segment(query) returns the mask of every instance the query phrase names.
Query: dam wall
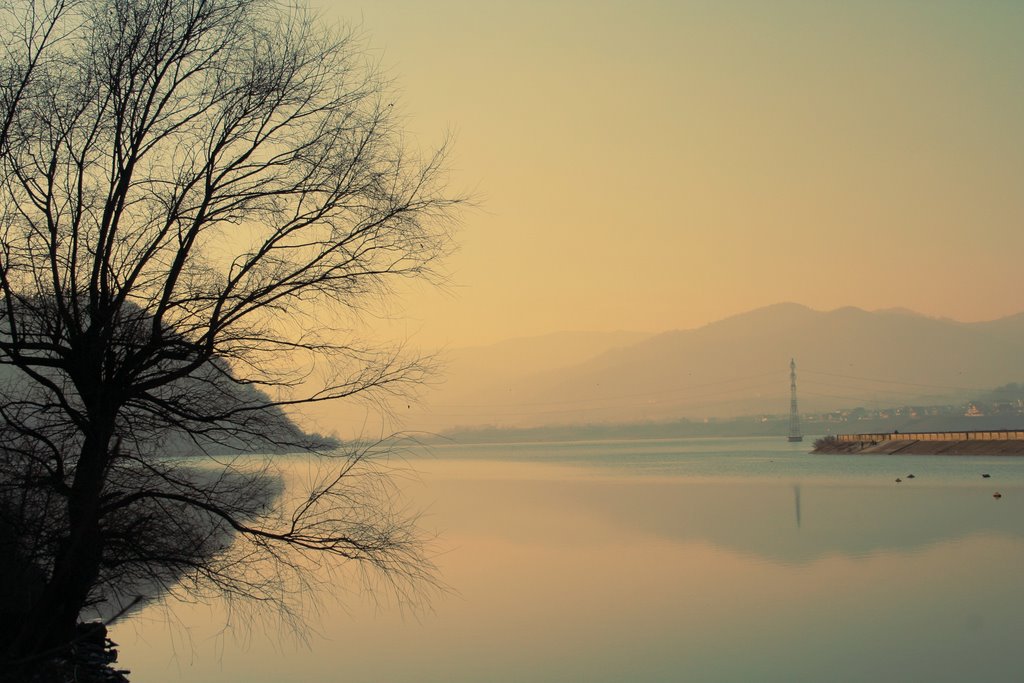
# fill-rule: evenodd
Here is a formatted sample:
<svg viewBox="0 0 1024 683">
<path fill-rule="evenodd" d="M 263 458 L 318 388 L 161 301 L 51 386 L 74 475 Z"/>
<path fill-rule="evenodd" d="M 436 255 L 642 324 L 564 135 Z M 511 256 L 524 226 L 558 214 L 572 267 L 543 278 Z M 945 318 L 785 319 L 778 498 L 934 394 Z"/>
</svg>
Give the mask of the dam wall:
<svg viewBox="0 0 1024 683">
<path fill-rule="evenodd" d="M 840 441 L 885 441 L 889 440 L 942 441 L 960 441 L 981 440 L 990 441 L 1019 440 L 1024 441 L 1024 430 L 991 430 L 989 431 L 959 431 L 937 432 L 909 432 L 905 433 L 893 432 L 854 434 L 839 434 L 834 437 Z"/>
<path fill-rule="evenodd" d="M 1024 430 L 987 430 L 982 431 L 928 432 L 903 433 L 897 432 L 854 434 L 841 434 L 816 440 L 813 454 L 911 454 L 934 455 L 1024 455 Z"/>
</svg>

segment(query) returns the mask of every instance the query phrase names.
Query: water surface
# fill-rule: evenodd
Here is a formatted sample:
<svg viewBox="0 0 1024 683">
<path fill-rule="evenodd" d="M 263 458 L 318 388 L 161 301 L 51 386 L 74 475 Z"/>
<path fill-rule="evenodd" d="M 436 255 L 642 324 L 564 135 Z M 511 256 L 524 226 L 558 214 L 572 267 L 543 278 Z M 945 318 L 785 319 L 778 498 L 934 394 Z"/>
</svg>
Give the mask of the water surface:
<svg viewBox="0 0 1024 683">
<path fill-rule="evenodd" d="M 134 681 L 350 681 L 357 682 L 490 681 L 992 681 L 1013 679 L 1019 669 L 1024 605 L 1018 574 L 1024 563 L 1024 460 L 1009 458 L 898 456 L 809 456 L 806 445 L 770 439 L 687 439 L 683 440 L 513 445 L 448 445 L 408 461 L 419 477 L 402 481 L 408 498 L 425 511 L 424 525 L 439 532 L 437 564 L 452 592 L 434 598 L 430 612 L 408 612 L 354 593 L 343 576 L 308 600 L 318 608 L 303 641 L 274 621 L 249 625 L 248 611 L 228 615 L 223 604 L 151 605 L 112 631 Z M 300 473 L 304 462 L 295 458 L 288 466 Z"/>
</svg>

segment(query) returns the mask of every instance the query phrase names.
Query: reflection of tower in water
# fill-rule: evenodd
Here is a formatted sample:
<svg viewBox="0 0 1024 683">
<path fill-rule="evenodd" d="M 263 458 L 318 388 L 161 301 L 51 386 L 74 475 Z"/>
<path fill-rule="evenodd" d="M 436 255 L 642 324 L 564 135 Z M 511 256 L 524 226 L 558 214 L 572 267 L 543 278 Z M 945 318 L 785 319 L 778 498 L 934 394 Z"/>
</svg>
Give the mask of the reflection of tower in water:
<svg viewBox="0 0 1024 683">
<path fill-rule="evenodd" d="M 801 527 L 801 512 L 800 489 L 799 485 L 795 485 L 794 488 L 795 515 L 796 517 L 796 525 L 798 529 Z"/>
<path fill-rule="evenodd" d="M 803 438 L 801 430 L 797 403 L 796 384 L 795 359 L 791 359 L 791 401 L 790 422 L 788 440 L 790 442 L 801 442 Z"/>
</svg>

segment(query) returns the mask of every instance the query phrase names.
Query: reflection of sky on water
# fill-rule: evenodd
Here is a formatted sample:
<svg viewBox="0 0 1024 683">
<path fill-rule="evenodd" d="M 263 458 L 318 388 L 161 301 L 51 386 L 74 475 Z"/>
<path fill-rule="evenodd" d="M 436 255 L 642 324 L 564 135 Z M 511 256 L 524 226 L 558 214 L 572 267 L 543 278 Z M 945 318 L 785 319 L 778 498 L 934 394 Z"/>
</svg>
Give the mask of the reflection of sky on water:
<svg viewBox="0 0 1024 683">
<path fill-rule="evenodd" d="M 989 490 L 980 488 L 896 487 L 851 487 L 805 484 L 800 487 L 801 521 L 797 526 L 794 487 L 761 483 L 639 484 L 621 483 L 577 487 L 572 494 L 577 504 L 607 518 L 608 522 L 628 526 L 626 533 L 654 534 L 676 541 L 703 541 L 739 552 L 755 554 L 769 560 L 790 563 L 808 562 L 830 554 L 861 556 L 880 551 L 911 551 L 936 542 L 988 532 L 1018 537 L 1022 536 L 1021 514 L 1024 495 L 1010 496 L 995 502 Z"/>
<path fill-rule="evenodd" d="M 933 456 L 808 456 L 808 444 L 790 444 L 780 439 L 694 439 L 638 442 L 547 444 L 504 446 L 456 446 L 437 450 L 436 457 L 466 461 L 471 453 L 507 463 L 545 462 L 586 467 L 592 478 L 578 478 L 568 490 L 556 479 L 536 483 L 533 503 L 560 508 L 570 496 L 575 504 L 607 519 L 608 523 L 629 526 L 634 533 L 654 534 L 678 541 L 699 540 L 781 562 L 804 562 L 832 553 L 863 555 L 879 550 L 909 551 L 936 542 L 984 532 L 1018 537 L 1024 536 L 1024 459 Z M 478 487 L 501 488 L 502 482 L 482 481 Z M 996 489 L 1005 495 L 1000 501 L 991 498 Z M 506 475 L 516 477 L 513 464 Z M 486 500 L 496 492 L 481 493 Z"/>
<path fill-rule="evenodd" d="M 732 462 L 725 468 L 685 461 L 668 475 L 616 464 L 608 450 L 546 464 L 533 457 L 502 457 L 499 449 L 487 460 L 443 452 L 413 463 L 423 476 L 409 494 L 428 510 L 424 522 L 442 532 L 439 562 L 445 579 L 458 593 L 435 601 L 433 612 L 404 620 L 393 610 L 377 611 L 350 600 L 348 613 L 321 596 L 323 612 L 309 650 L 278 644 L 280 632 L 254 633 L 248 649 L 216 635 L 224 617 L 199 606 L 175 605 L 174 617 L 190 625 L 195 657 L 179 630 L 176 666 L 166 667 L 172 653 L 166 630 L 147 613 L 116 630 L 125 665 L 135 670 L 135 680 L 251 681 L 935 681 L 1000 680 L 1015 671 L 1024 622 L 1024 601 L 1016 576 L 1024 561 L 1023 485 L 1008 472 L 1018 460 L 984 465 L 995 481 L 962 471 L 963 460 L 914 458 L 858 463 L 859 471 L 828 476 L 817 468 L 830 466 L 768 444 L 764 451 L 723 449 L 718 457 L 754 462 L 743 477 Z M 895 485 L 890 470 L 918 475 L 912 482 Z M 998 502 L 990 496 L 996 486 L 1006 495 Z M 798 477 L 805 462 L 812 474 Z M 669 463 L 671 454 L 654 454 Z"/>
</svg>

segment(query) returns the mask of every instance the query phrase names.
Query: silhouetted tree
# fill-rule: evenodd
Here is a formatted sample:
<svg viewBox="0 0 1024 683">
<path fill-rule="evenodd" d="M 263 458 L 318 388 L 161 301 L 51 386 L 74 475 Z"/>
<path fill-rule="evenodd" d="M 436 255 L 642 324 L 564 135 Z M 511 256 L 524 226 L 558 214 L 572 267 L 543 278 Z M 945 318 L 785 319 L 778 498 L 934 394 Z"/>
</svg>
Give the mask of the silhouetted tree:
<svg viewBox="0 0 1024 683">
<path fill-rule="evenodd" d="M 368 562 L 394 580 L 422 577 L 429 571 L 410 523 L 391 511 L 387 487 L 351 475 L 366 464 L 366 449 L 335 461 L 332 472 L 299 497 L 273 491 L 274 479 L 224 458 L 197 465 L 165 458 L 167 441 L 187 434 L 198 447 L 314 449 L 280 410 L 289 405 L 398 391 L 422 378 L 425 366 L 391 349 L 361 345 L 344 331 L 367 301 L 385 294 L 394 279 L 427 276 L 449 245 L 451 199 L 440 184 L 442 152 L 410 158 L 384 85 L 352 34 L 332 32 L 303 10 L 265 0 L 17 0 L 4 6 L 0 98 L 0 364 L 9 366 L 0 418 L 0 544 L 11 551 L 5 568 L 25 585 L 7 655 L 22 662 L 71 640 L 82 609 L 147 581 L 272 598 L 281 587 L 281 569 L 298 566 L 294 553 L 310 552 Z M 228 550 L 229 533 L 240 540 Z"/>
</svg>

